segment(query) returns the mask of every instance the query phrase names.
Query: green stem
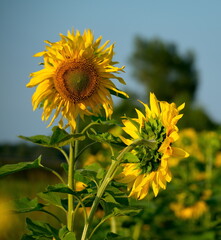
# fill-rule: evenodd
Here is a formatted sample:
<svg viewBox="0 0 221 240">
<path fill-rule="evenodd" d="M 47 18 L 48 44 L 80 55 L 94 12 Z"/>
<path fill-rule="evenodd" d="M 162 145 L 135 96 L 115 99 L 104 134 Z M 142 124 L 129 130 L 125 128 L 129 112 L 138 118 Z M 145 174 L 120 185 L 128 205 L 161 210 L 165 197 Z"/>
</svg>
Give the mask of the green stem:
<svg viewBox="0 0 221 240">
<path fill-rule="evenodd" d="M 86 126 L 81 132 L 81 134 L 84 134 L 88 128 L 89 129 L 91 126 L 95 125 L 99 125 L 99 123 L 97 122 L 92 122 Z"/>
<path fill-rule="evenodd" d="M 73 180 L 74 164 L 73 147 L 72 143 L 71 145 L 70 143 L 69 161 L 68 174 L 68 187 L 73 190 Z M 68 204 L 67 221 L 67 226 L 69 230 L 69 231 L 73 231 L 73 216 L 72 218 L 73 210 L 73 195 L 69 194 L 68 195 Z"/>
<path fill-rule="evenodd" d="M 91 209 L 88 219 L 88 220 L 84 227 L 81 240 L 88 240 L 87 235 L 88 237 L 88 231 L 91 224 L 98 205 L 106 188 L 112 179 L 113 179 L 116 172 L 118 168 L 125 153 L 129 152 L 133 149 L 138 145 L 142 144 L 144 141 L 141 139 L 137 139 L 130 145 L 123 149 L 116 159 L 116 161 L 112 161 L 111 165 L 106 175 L 97 192 L 97 194 L 93 203 Z"/>
<path fill-rule="evenodd" d="M 142 221 L 138 221 L 135 226 L 133 232 L 133 239 L 135 240 L 139 240 L 140 235 L 143 223 Z"/>
<path fill-rule="evenodd" d="M 68 171 L 68 186 L 71 190 L 75 190 L 74 176 L 76 160 L 76 157 L 78 153 L 78 141 L 76 140 L 72 142 L 74 143 L 70 143 L 69 157 L 68 164 L 69 164 Z M 72 232 L 73 230 L 74 220 L 73 216 L 74 212 L 74 197 L 72 194 L 68 194 L 68 203 L 67 222 L 67 226 L 68 230 Z M 77 118 L 76 125 L 75 133 L 78 133 L 78 126 L 79 118 Z M 73 133 L 73 131 L 70 132 Z"/>
<path fill-rule="evenodd" d="M 88 240 L 90 240 L 96 230 L 108 219 L 104 218 L 95 226 L 95 227 L 88 238 Z"/>
<path fill-rule="evenodd" d="M 117 233 L 117 228 L 116 219 L 114 216 L 110 218 L 110 220 L 111 232 L 116 233 Z"/>
</svg>

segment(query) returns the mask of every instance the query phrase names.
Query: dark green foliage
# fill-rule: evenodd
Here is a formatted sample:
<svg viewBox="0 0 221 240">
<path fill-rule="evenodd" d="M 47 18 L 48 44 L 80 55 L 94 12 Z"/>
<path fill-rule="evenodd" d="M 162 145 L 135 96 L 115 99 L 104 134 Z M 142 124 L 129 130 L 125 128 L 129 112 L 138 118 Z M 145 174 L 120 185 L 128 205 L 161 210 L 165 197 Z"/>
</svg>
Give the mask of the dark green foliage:
<svg viewBox="0 0 221 240">
<path fill-rule="evenodd" d="M 132 238 L 128 237 L 123 237 L 117 234 L 110 232 L 109 232 L 106 237 L 105 240 L 134 240 Z"/>
<path fill-rule="evenodd" d="M 195 58 L 193 52 L 189 51 L 185 54 L 181 55 L 178 51 L 176 45 L 172 43 L 166 43 L 158 39 L 147 40 L 137 37 L 135 43 L 135 50 L 132 56 L 131 61 L 134 67 L 134 73 L 138 80 L 144 84 L 144 86 L 148 87 L 148 90 L 155 93 L 159 100 L 163 100 L 171 102 L 176 102 L 180 103 L 194 100 L 195 94 L 199 80 L 198 79 L 198 74 L 195 67 Z"/>
<path fill-rule="evenodd" d="M 27 218 L 26 221 L 27 227 L 28 229 L 31 233 L 28 235 L 25 236 L 28 237 L 26 236 L 33 237 L 35 238 L 33 239 L 44 240 L 50 239 L 51 240 L 54 236 L 55 240 L 59 240 L 58 234 L 58 230 L 57 230 L 54 228 L 49 224 L 38 221 L 32 221 L 31 219 Z M 28 238 L 23 238 L 26 239 Z"/>
</svg>

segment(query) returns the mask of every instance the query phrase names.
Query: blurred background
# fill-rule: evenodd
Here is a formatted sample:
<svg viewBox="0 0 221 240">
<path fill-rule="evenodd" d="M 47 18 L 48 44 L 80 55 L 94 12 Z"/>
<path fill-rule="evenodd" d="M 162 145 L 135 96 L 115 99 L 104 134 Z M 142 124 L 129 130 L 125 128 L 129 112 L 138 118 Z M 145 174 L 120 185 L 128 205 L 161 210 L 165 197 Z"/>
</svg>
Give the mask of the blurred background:
<svg viewBox="0 0 221 240">
<path fill-rule="evenodd" d="M 180 104 L 186 102 L 184 116 L 180 122 L 181 136 L 180 145 L 192 154 L 190 158 L 179 162 L 175 160 L 172 164 L 174 180 L 169 186 L 169 190 L 165 191 L 156 199 L 151 196 L 140 204 L 145 209 L 143 214 L 135 223 L 130 219 L 122 220 L 121 228 L 136 229 L 134 239 L 177 239 L 178 235 L 182 239 L 221 239 L 219 227 L 220 203 L 219 177 L 221 164 L 220 155 L 221 146 L 220 137 L 221 112 L 219 107 L 221 100 L 220 90 L 221 86 L 220 76 L 221 50 L 219 46 L 221 41 L 221 1 L 191 1 L 179 2 L 174 0 L 168 1 L 100 1 L 81 1 L 67 0 L 63 1 L 1 0 L 0 28 L 2 32 L 0 42 L 1 56 L 0 60 L 1 72 L 0 105 L 1 112 L 0 123 L 0 166 L 6 163 L 16 163 L 22 161 L 32 161 L 42 153 L 44 164 L 57 168 L 63 160 L 58 152 L 27 144 L 16 136 L 20 135 L 29 136 L 40 134 L 50 135 L 51 129 L 46 128 L 47 124 L 41 121 L 41 110 L 32 111 L 31 99 L 34 89 L 26 89 L 30 73 L 42 69 L 38 64 L 42 59 L 31 57 L 37 52 L 43 51 L 45 47 L 44 40 L 59 41 L 59 33 L 66 34 L 67 30 L 76 29 L 82 31 L 89 28 L 94 32 L 95 37 L 103 36 L 103 42 L 109 40 L 116 43 L 115 52 L 115 60 L 120 61 L 119 66 L 126 65 L 125 73 L 120 75 L 125 79 L 127 85 L 122 88 L 129 93 L 130 97 L 128 101 L 115 99 L 115 118 L 119 118 L 125 113 L 129 116 L 135 116 L 134 107 L 140 108 L 137 99 L 147 102 L 150 91 L 155 93 L 158 99 Z M 8 200 L 18 198 L 24 195 L 34 197 L 36 193 L 43 190 L 47 184 L 57 182 L 54 178 L 44 172 L 34 170 L 0 179 L 0 210 L 9 208 Z M 24 223 L 25 215 L 14 216 L 0 215 L 0 240 L 9 239 L 18 239 L 24 231 Z M 99 149 L 93 149 L 93 158 L 99 158 Z"/>
</svg>

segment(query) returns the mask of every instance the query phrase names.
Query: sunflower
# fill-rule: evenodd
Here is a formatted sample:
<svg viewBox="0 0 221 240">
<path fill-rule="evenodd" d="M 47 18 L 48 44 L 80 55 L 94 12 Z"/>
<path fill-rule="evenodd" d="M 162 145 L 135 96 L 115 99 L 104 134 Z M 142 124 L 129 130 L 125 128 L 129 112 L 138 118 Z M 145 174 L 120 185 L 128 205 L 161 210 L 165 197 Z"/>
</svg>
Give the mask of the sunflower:
<svg viewBox="0 0 221 240">
<path fill-rule="evenodd" d="M 60 34 L 61 40 L 55 43 L 44 41 L 48 44 L 45 51 L 35 54 L 34 57 L 43 57 L 44 61 L 44 68 L 39 71 L 32 73 L 30 81 L 26 87 L 31 87 L 38 86 L 32 98 L 32 104 L 34 110 L 39 107 L 43 108 L 42 120 L 45 121 L 51 117 L 49 127 L 60 114 L 59 126 L 62 127 L 64 118 L 68 121 L 68 125 L 75 129 L 77 115 L 83 119 L 85 115 L 100 115 L 103 107 L 106 117 L 109 118 L 113 111 L 113 103 L 111 94 L 118 95 L 123 95 L 128 98 L 127 94 L 117 89 L 115 85 L 110 79 L 117 79 L 120 83 L 125 84 L 124 80 L 121 77 L 115 76 L 115 73 L 123 72 L 124 67 L 119 68 L 115 66 L 118 62 L 112 62 L 114 45 L 107 47 L 109 40 L 100 47 L 102 36 L 95 40 L 91 30 L 87 30 L 81 35 L 79 31 L 73 32 L 68 31 L 67 36 Z"/>
<path fill-rule="evenodd" d="M 183 204 L 179 203 L 171 203 L 170 207 L 174 212 L 177 217 L 183 219 L 197 219 L 199 218 L 208 211 L 208 207 L 205 201 L 199 200 L 194 204 L 190 206 L 185 207 Z"/>
<path fill-rule="evenodd" d="M 132 144 L 137 139 L 142 139 L 152 144 L 153 145 L 147 144 L 136 146 L 132 153 L 137 157 L 138 161 L 131 163 L 124 163 L 122 172 L 116 178 L 117 181 L 127 184 L 130 195 L 138 199 L 143 199 L 148 193 L 149 188 L 151 185 L 155 196 L 157 196 L 160 188 L 166 189 L 166 182 L 171 182 L 171 173 L 168 167 L 168 159 L 171 157 L 187 157 L 188 155 L 185 151 L 179 148 L 172 147 L 172 143 L 178 139 L 178 129 L 176 125 L 178 120 L 183 116 L 178 112 L 184 108 L 184 104 L 183 104 L 177 108 L 174 103 L 170 104 L 163 101 L 158 101 L 154 94 L 150 92 L 150 109 L 147 104 L 141 102 L 145 108 L 145 115 L 140 111 L 136 109 L 138 117 L 133 119 L 128 118 L 123 120 L 124 125 L 123 130 L 132 138 L 128 139 L 121 136 L 122 141 L 127 145 Z"/>
</svg>

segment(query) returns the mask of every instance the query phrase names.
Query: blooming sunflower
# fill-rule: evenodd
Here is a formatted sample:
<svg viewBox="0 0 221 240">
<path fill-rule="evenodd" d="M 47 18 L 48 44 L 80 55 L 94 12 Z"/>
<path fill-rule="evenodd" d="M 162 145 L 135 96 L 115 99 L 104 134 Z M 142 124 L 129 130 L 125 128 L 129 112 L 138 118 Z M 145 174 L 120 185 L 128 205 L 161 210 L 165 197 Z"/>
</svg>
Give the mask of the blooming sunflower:
<svg viewBox="0 0 221 240">
<path fill-rule="evenodd" d="M 113 111 L 113 104 L 111 94 L 118 95 L 123 95 L 127 97 L 127 94 L 117 89 L 115 85 L 110 79 L 117 79 L 120 83 L 125 84 L 124 80 L 121 77 L 115 76 L 115 73 L 123 72 L 124 67 L 119 68 L 115 66 L 116 62 L 112 62 L 114 45 L 107 47 L 109 40 L 100 47 L 102 36 L 95 40 L 91 30 L 87 30 L 81 35 L 79 31 L 73 32 L 68 31 L 67 36 L 60 34 L 61 40 L 55 43 L 44 41 L 50 46 L 46 46 L 46 50 L 38 53 L 33 56 L 38 57 L 43 57 L 44 61 L 44 68 L 31 74 L 31 79 L 27 86 L 28 87 L 38 86 L 32 98 L 32 103 L 34 111 L 38 107 L 43 107 L 42 121 L 48 120 L 51 116 L 50 126 L 61 112 L 61 117 L 59 121 L 59 126 L 63 127 L 63 118 L 67 119 L 70 126 L 75 130 L 76 124 L 76 117 L 79 116 L 83 119 L 84 115 L 96 115 L 101 114 L 101 109 L 104 108 L 106 117 L 110 117 Z"/>
<path fill-rule="evenodd" d="M 142 139 L 152 143 L 152 147 L 148 144 L 139 145 L 133 150 L 133 154 L 137 156 L 138 161 L 134 163 L 123 163 L 123 171 L 116 178 L 117 181 L 128 184 L 128 189 L 130 192 L 129 196 L 133 196 L 138 199 L 143 199 L 148 193 L 149 188 L 151 185 L 155 196 L 157 196 L 160 188 L 166 189 L 166 182 L 171 182 L 171 174 L 168 165 L 168 159 L 171 157 L 186 157 L 189 155 L 183 150 L 170 145 L 178 139 L 178 129 L 176 125 L 178 120 L 183 116 L 178 112 L 184 108 L 184 104 L 183 104 L 177 108 L 174 103 L 170 104 L 163 101 L 158 101 L 154 94 L 150 92 L 150 109 L 147 104 L 141 102 L 145 108 L 145 115 L 140 111 L 136 109 L 138 117 L 133 119 L 128 118 L 123 120 L 124 125 L 123 130 L 132 138 L 128 139 L 121 137 L 122 141 L 127 145 L 131 145 L 136 139 Z"/>
</svg>

